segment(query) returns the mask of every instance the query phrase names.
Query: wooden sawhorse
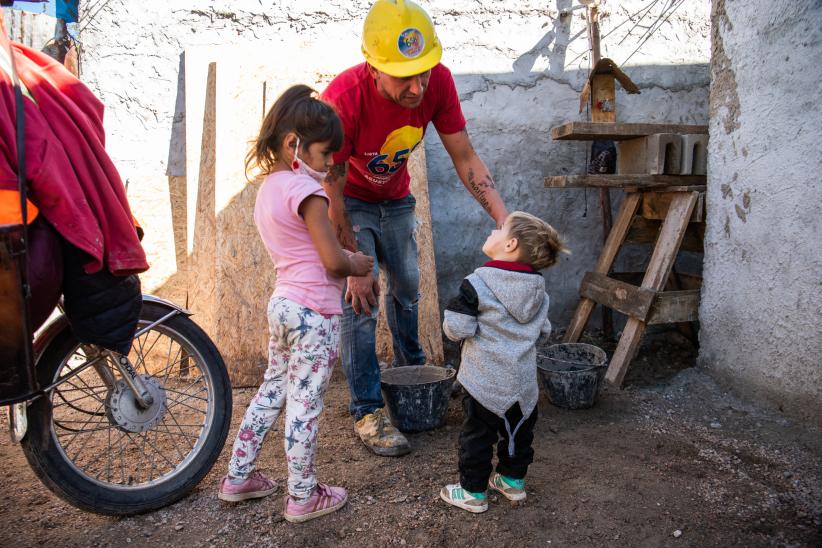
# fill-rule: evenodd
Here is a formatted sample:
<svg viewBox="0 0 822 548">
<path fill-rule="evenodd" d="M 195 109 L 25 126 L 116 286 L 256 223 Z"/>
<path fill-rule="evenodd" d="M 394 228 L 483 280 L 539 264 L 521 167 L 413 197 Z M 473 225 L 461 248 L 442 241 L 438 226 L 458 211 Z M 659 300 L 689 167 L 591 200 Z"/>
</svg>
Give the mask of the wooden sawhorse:
<svg viewBox="0 0 822 548">
<path fill-rule="evenodd" d="M 704 218 L 703 206 L 705 175 L 685 175 L 616 174 L 602 175 L 546 177 L 545 186 L 551 188 L 588 187 L 621 188 L 625 193 L 624 200 L 593 271 L 586 273 L 580 287 L 581 299 L 564 338 L 565 342 L 578 342 L 596 303 L 626 314 L 628 319 L 606 373 L 606 379 L 617 386 L 621 385 L 630 363 L 635 355 L 647 325 L 663 323 L 682 323 L 695 321 L 698 317 L 701 277 L 671 274 L 679 249 L 701 250 L 704 224 L 696 222 Z M 558 133 L 565 139 L 631 139 L 655 133 L 673 133 L 672 129 L 691 134 L 704 130 L 704 126 L 680 126 L 649 124 L 576 124 L 576 133 L 571 123 L 552 130 L 555 138 Z M 618 252 L 624 243 L 655 243 L 648 266 L 644 273 L 610 273 Z M 665 292 L 666 285 L 675 290 Z"/>
</svg>

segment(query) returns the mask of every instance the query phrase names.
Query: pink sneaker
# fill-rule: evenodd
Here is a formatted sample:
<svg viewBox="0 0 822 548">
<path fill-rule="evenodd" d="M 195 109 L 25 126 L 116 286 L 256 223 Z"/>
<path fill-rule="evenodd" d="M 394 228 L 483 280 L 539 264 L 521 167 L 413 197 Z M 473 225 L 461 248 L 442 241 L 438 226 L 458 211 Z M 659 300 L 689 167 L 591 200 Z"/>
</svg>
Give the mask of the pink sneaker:
<svg viewBox="0 0 822 548">
<path fill-rule="evenodd" d="M 294 523 L 304 522 L 333 512 L 339 509 L 347 503 L 347 492 L 344 488 L 335 486 L 330 486 L 318 483 L 316 487 L 305 504 L 297 504 L 290 496 L 286 497 L 286 501 L 284 513 L 284 518 L 288 521 Z"/>
<path fill-rule="evenodd" d="M 277 483 L 267 478 L 258 471 L 253 471 L 246 480 L 238 484 L 232 484 L 227 475 L 222 478 L 218 494 L 219 499 L 230 502 L 237 502 L 249 499 L 265 497 L 273 493 L 277 490 Z"/>
</svg>

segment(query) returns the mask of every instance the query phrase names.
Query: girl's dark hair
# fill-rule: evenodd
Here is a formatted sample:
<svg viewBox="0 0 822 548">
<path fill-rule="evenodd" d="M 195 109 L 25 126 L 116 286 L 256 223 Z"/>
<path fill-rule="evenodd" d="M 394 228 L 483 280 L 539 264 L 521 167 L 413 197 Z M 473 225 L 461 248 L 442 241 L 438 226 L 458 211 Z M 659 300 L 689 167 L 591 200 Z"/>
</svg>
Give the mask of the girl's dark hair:
<svg viewBox="0 0 822 548">
<path fill-rule="evenodd" d="M 301 149 L 307 150 L 310 145 L 317 142 L 329 142 L 331 150 L 336 151 L 341 148 L 344 138 L 342 123 L 333 108 L 328 104 L 316 98 L 316 92 L 308 86 L 299 84 L 289 88 L 278 98 L 264 118 L 259 134 L 248 153 L 245 162 L 246 177 L 253 168 L 258 168 L 262 174 L 269 174 L 273 169 L 284 138 L 289 132 L 294 132 L 299 136 Z"/>
</svg>

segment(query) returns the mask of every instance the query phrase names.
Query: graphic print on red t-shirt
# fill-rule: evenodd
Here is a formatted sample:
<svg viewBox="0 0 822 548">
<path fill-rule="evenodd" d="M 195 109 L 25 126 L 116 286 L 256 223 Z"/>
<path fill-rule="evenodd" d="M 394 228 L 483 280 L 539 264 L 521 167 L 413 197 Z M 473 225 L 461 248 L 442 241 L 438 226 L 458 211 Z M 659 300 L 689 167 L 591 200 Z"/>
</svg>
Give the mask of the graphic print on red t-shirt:
<svg viewBox="0 0 822 548">
<path fill-rule="evenodd" d="M 459 132 L 465 127 L 465 120 L 460 107 L 458 95 L 450 71 L 443 65 L 434 66 L 422 103 L 417 108 L 407 109 L 380 95 L 365 63 L 345 71 L 335 78 L 323 93 L 322 98 L 334 106 L 343 123 L 345 134 L 344 147 L 333 157 L 336 164 L 348 161 L 349 165 L 345 195 L 372 203 L 405 197 L 410 191 L 410 180 L 407 169 L 407 158 L 422 141 L 428 123 L 432 122 L 439 133 L 448 134 Z"/>
</svg>

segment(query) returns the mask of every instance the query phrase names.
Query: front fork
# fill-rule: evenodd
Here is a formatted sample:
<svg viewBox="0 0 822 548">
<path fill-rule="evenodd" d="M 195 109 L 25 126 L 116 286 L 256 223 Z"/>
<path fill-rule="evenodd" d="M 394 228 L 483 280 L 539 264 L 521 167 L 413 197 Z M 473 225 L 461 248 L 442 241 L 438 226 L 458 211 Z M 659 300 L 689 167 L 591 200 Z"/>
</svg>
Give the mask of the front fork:
<svg viewBox="0 0 822 548">
<path fill-rule="evenodd" d="M 125 381 L 129 386 L 132 391 L 139 406 L 146 410 L 150 406 L 155 402 L 153 398 L 146 387 L 141 377 L 130 362 L 127 356 L 110 350 L 105 350 L 104 353 L 111 359 Z M 108 379 L 104 376 L 104 380 L 108 383 Z M 111 376 L 110 370 L 107 375 Z"/>
<path fill-rule="evenodd" d="M 111 359 L 123 379 L 132 391 L 139 406 L 145 409 L 149 407 L 154 403 L 154 399 L 147 389 L 141 377 L 125 355 L 109 350 L 103 350 L 102 355 Z M 28 403 L 26 401 L 8 406 L 8 416 L 10 427 L 10 435 L 13 443 L 21 443 L 27 431 L 28 424 L 26 411 Z M 88 361 L 97 361 L 92 366 L 101 378 L 106 386 L 110 388 L 114 387 L 116 380 L 111 371 L 100 358 L 100 354 L 94 347 L 83 345 L 83 349 Z"/>
</svg>

